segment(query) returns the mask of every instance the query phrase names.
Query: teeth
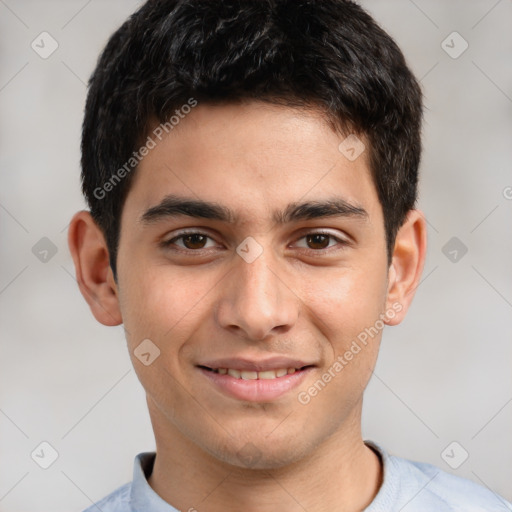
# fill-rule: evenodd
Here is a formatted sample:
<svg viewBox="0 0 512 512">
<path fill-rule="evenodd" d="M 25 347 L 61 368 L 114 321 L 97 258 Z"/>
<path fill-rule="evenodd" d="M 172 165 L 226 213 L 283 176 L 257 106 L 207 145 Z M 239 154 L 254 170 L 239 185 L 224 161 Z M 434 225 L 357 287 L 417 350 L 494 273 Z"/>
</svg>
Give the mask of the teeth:
<svg viewBox="0 0 512 512">
<path fill-rule="evenodd" d="M 258 372 L 254 371 L 241 371 L 241 378 L 245 380 L 256 380 L 258 377 Z"/>
<path fill-rule="evenodd" d="M 277 377 L 277 372 L 270 370 L 266 371 L 263 371 L 258 373 L 259 380 L 260 379 L 273 379 Z"/>
<path fill-rule="evenodd" d="M 264 380 L 268 380 L 281 377 L 295 373 L 298 370 L 295 368 L 284 368 L 273 370 L 268 370 L 259 372 L 233 369 L 220 368 L 212 370 L 222 375 L 228 374 L 233 377 L 238 379 L 249 380 L 255 380 L 259 379 Z"/>
</svg>

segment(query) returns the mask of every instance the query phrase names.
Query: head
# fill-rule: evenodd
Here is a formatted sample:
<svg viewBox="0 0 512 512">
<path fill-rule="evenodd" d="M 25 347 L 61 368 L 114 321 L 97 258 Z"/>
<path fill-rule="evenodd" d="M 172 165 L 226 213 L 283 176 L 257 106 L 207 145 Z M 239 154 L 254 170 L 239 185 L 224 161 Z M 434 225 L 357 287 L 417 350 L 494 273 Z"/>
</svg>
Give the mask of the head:
<svg viewBox="0 0 512 512">
<path fill-rule="evenodd" d="M 106 326 L 124 323 L 131 357 L 146 394 L 157 438 L 171 432 L 212 458 L 243 466 L 243 447 L 257 450 L 259 467 L 273 467 L 296 461 L 337 433 L 356 435 L 363 393 L 374 366 L 384 324 L 392 325 L 402 321 L 420 278 L 425 254 L 425 223 L 415 206 L 420 156 L 421 91 L 396 44 L 355 2 L 340 0 L 245 0 L 214 2 L 207 0 L 149 0 L 111 37 L 91 78 L 83 127 L 82 150 L 82 184 L 91 211 L 75 215 L 68 235 L 80 287 L 96 318 Z M 256 370 L 297 366 L 297 376 L 282 377 L 293 389 L 280 394 L 254 394 L 249 385 L 237 393 L 237 384 L 219 384 L 219 368 Z M 293 412 L 280 429 L 268 437 L 278 423 Z"/>
</svg>

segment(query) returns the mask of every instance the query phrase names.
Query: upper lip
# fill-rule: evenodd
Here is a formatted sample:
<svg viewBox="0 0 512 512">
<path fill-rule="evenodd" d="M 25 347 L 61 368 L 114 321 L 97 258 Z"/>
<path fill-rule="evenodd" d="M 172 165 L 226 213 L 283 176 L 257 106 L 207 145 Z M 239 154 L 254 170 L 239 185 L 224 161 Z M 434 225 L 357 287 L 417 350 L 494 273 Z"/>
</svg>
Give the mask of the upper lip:
<svg viewBox="0 0 512 512">
<path fill-rule="evenodd" d="M 212 360 L 201 362 L 198 366 L 207 367 L 211 369 L 217 369 L 221 368 L 260 372 L 263 371 L 280 369 L 285 368 L 294 368 L 298 369 L 307 366 L 312 366 L 312 363 L 304 362 L 306 361 L 281 356 L 257 360 L 245 358 L 225 358 Z"/>
</svg>

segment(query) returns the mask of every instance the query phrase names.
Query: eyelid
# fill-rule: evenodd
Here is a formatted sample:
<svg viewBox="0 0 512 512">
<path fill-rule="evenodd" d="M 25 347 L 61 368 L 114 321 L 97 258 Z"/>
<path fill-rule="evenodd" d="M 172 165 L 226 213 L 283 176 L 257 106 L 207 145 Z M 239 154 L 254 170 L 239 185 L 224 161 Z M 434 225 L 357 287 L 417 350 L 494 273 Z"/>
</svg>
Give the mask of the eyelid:
<svg viewBox="0 0 512 512">
<path fill-rule="evenodd" d="M 216 241 L 214 237 L 209 233 L 206 230 L 204 231 L 192 228 L 182 230 L 175 233 L 169 238 L 163 239 L 160 243 L 164 248 L 172 246 L 174 241 L 188 235 L 201 235 L 206 237 L 212 240 Z M 190 252 L 199 252 L 202 250 L 207 250 L 212 248 L 210 248 L 193 250 L 184 248 L 179 248 L 179 250 Z"/>
<path fill-rule="evenodd" d="M 295 243 L 300 240 L 301 240 L 309 235 L 324 235 L 330 237 L 338 242 L 339 249 L 350 244 L 351 243 L 350 239 L 347 235 L 341 236 L 338 234 L 334 234 L 330 231 L 320 228 L 313 228 L 306 231 L 296 238 Z M 319 249 L 301 248 L 304 250 L 311 252 L 319 253 L 324 252 L 328 252 L 331 250 L 337 250 L 334 246 L 323 249 Z"/>
<path fill-rule="evenodd" d="M 349 235 L 342 236 L 333 233 L 325 229 L 319 228 L 311 228 L 302 232 L 299 236 L 295 238 L 294 244 L 310 235 L 324 235 L 328 236 L 332 239 L 336 240 L 338 247 L 334 246 L 321 249 L 313 249 L 305 247 L 299 248 L 304 251 L 319 254 L 342 249 L 351 243 Z M 161 247 L 168 248 L 174 245 L 174 241 L 188 235 L 203 235 L 211 240 L 216 241 L 214 237 L 206 230 L 202 231 L 197 228 L 188 228 L 174 233 L 172 237 L 164 240 L 160 242 Z M 210 247 L 199 249 L 188 249 L 177 246 L 174 250 L 189 253 L 199 253 L 202 251 L 207 251 L 214 248 Z"/>
</svg>

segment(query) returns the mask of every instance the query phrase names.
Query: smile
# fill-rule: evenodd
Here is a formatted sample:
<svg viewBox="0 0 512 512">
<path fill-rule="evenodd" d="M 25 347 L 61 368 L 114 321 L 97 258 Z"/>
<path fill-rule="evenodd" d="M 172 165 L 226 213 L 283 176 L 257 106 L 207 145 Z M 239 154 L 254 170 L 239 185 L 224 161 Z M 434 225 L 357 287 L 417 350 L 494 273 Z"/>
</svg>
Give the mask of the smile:
<svg viewBox="0 0 512 512">
<path fill-rule="evenodd" d="M 268 380 L 283 377 L 283 376 L 292 374 L 301 369 L 291 368 L 284 368 L 272 370 L 260 371 L 254 371 L 242 370 L 227 368 L 220 368 L 216 369 L 206 368 L 212 371 L 222 375 L 229 375 L 234 378 L 246 380 L 254 380 L 261 379 Z"/>
<path fill-rule="evenodd" d="M 279 368 L 260 371 L 244 370 L 233 368 L 211 368 L 203 366 L 197 367 L 203 376 L 213 385 L 214 389 L 231 398 L 254 402 L 266 402 L 278 399 L 288 393 L 301 384 L 309 372 L 315 367 L 310 365 L 302 367 Z"/>
</svg>

